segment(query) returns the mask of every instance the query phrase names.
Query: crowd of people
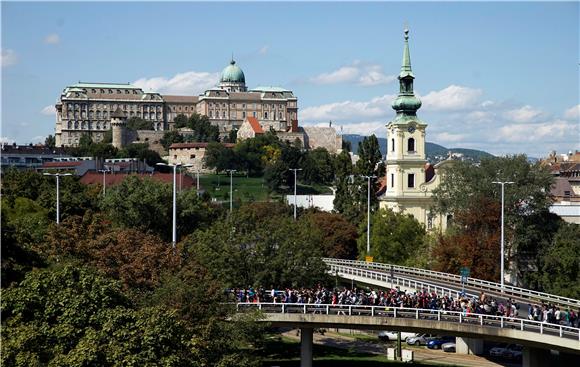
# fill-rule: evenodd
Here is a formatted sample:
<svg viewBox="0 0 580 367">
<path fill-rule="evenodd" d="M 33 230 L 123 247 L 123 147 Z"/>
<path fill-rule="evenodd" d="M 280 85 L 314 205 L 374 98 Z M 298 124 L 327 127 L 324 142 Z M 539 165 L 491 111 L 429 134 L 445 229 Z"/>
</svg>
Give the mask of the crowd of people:
<svg viewBox="0 0 580 367">
<path fill-rule="evenodd" d="M 411 292 L 393 288 L 387 290 L 338 287 L 333 289 L 319 286 L 314 288 L 283 289 L 277 290 L 273 288 L 268 290 L 261 288 L 234 289 L 227 291 L 234 300 L 239 303 L 272 303 L 305 304 L 358 305 L 364 305 L 406 308 L 414 308 L 462 312 L 466 315 L 477 314 L 503 316 L 511 318 L 526 317 L 521 311 L 518 303 L 509 298 L 504 302 L 482 292 L 478 297 L 459 294 L 457 298 L 449 295 L 441 295 L 425 290 Z M 579 327 L 578 315 L 569 309 L 561 311 L 557 306 L 547 304 L 535 305 L 528 304 L 528 319 L 538 321 L 569 326 Z"/>
</svg>

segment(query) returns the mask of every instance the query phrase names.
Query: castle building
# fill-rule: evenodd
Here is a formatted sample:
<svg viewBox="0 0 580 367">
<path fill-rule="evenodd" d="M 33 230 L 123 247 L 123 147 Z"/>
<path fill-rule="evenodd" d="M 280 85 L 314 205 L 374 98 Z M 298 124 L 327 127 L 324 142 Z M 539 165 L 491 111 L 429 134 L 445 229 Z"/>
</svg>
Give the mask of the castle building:
<svg viewBox="0 0 580 367">
<path fill-rule="evenodd" d="M 141 88 L 126 84 L 80 82 L 65 88 L 55 106 L 56 113 L 55 137 L 57 146 L 76 146 L 82 134 L 88 134 L 97 142 L 103 140 L 106 132 L 111 129 L 112 113 L 118 109 L 128 118 L 137 117 L 151 122 L 151 129 L 162 135 L 164 131 L 172 129 L 175 117 L 182 114 L 188 117 L 195 113 L 207 116 L 212 124 L 219 127 L 221 136 L 225 136 L 233 129 L 239 129 L 246 117 L 254 117 L 278 131 L 287 132 L 297 125 L 298 102 L 292 91 L 277 87 L 258 87 L 248 90 L 243 72 L 233 59 L 223 70 L 219 82 L 216 86 L 197 96 L 191 95 L 182 96 L 145 92 Z"/>
<path fill-rule="evenodd" d="M 432 192 L 440 183 L 441 176 L 438 171 L 447 161 L 441 162 L 433 167 L 426 162 L 425 141 L 427 124 L 417 117 L 417 111 L 421 106 L 421 101 L 414 95 L 413 84 L 415 78 L 411 68 L 408 35 L 409 31 L 406 29 L 404 33 L 404 47 L 401 71 L 398 77 L 400 88 L 398 96 L 392 103 L 392 107 L 396 112 L 395 118 L 387 124 L 387 141 L 388 149 L 386 157 L 386 188 L 384 194 L 379 199 L 380 208 L 388 208 L 396 212 L 409 213 L 430 230 L 436 228 L 443 230 L 447 227 L 447 220 L 446 216 L 434 213 L 431 209 L 434 203 Z"/>
</svg>

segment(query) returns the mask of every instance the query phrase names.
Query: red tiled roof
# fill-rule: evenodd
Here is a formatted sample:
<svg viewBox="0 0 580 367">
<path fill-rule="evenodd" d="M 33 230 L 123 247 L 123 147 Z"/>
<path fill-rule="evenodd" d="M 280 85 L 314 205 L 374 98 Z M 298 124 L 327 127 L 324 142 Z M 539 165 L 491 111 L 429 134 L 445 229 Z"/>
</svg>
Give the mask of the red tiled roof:
<svg viewBox="0 0 580 367">
<path fill-rule="evenodd" d="M 247 119 L 251 126 L 253 130 L 256 134 L 263 134 L 264 132 L 256 117 L 247 117 Z"/>
<path fill-rule="evenodd" d="M 45 162 L 42 166 L 41 168 L 63 168 L 80 166 L 82 162 L 80 161 L 74 161 L 70 162 Z"/>
<path fill-rule="evenodd" d="M 105 174 L 105 181 L 107 186 L 113 186 L 121 183 L 124 179 L 130 175 L 138 176 L 142 179 L 150 179 L 161 182 L 168 183 L 173 183 L 173 173 L 164 173 L 156 172 L 152 174 L 146 173 L 117 173 L 111 174 L 109 173 Z M 84 174 L 80 179 L 80 182 L 87 185 L 96 184 L 103 184 L 103 173 L 91 171 Z M 183 188 L 190 188 L 195 186 L 195 179 L 184 174 L 183 176 L 179 175 L 177 177 L 177 186 L 181 184 Z"/>
<path fill-rule="evenodd" d="M 381 176 L 377 181 L 378 187 L 376 193 L 377 197 L 379 195 L 381 195 L 386 191 L 387 185 L 387 180 L 386 176 Z"/>
<path fill-rule="evenodd" d="M 434 166 L 429 163 L 426 163 L 425 166 L 425 182 L 429 182 L 435 175 L 435 171 Z"/>
</svg>

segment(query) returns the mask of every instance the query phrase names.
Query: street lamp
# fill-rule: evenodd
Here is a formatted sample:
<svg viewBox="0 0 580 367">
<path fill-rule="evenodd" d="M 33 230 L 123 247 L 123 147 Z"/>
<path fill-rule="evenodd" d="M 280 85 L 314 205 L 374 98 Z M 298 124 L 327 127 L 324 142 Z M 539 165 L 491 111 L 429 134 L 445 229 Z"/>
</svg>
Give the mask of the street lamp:
<svg viewBox="0 0 580 367">
<path fill-rule="evenodd" d="M 371 179 L 377 178 L 377 176 L 371 175 L 363 175 L 360 177 L 367 178 L 368 182 L 367 199 L 367 255 L 371 256 L 370 255 L 370 200 L 371 184 L 370 186 Z"/>
<path fill-rule="evenodd" d="M 103 174 L 103 197 L 105 196 L 106 192 L 106 173 L 111 172 L 111 170 L 107 169 L 98 170 L 98 172 L 104 173 Z"/>
<path fill-rule="evenodd" d="M 72 174 L 70 173 L 43 173 L 43 175 L 48 176 L 55 176 L 56 178 L 56 223 L 59 224 L 60 222 L 60 212 L 59 185 L 59 181 L 60 177 L 65 176 L 72 176 Z"/>
<path fill-rule="evenodd" d="M 157 162 L 156 166 L 162 166 L 173 167 L 173 199 L 172 222 L 172 245 L 174 249 L 176 246 L 177 235 L 176 230 L 176 175 L 177 167 L 181 166 L 184 167 L 189 167 L 192 165 L 190 164 L 183 165 L 179 163 L 174 164 L 158 163 Z"/>
<path fill-rule="evenodd" d="M 289 169 L 290 171 L 294 171 L 294 220 L 298 219 L 297 218 L 297 171 L 301 171 L 303 170 L 299 168 L 295 168 L 293 169 Z"/>
<path fill-rule="evenodd" d="M 514 182 L 504 181 L 495 181 L 491 183 L 502 185 L 501 186 L 501 256 L 500 266 L 501 274 L 501 286 L 502 292 L 504 289 L 504 188 L 506 184 L 514 184 Z"/>
<path fill-rule="evenodd" d="M 199 173 L 200 173 L 198 169 L 196 172 L 196 188 L 197 196 L 199 196 L 200 185 L 199 180 Z"/>
<path fill-rule="evenodd" d="M 228 169 L 230 170 L 225 170 L 230 173 L 230 213 L 232 212 L 233 208 L 233 173 L 237 171 L 233 169 Z"/>
</svg>

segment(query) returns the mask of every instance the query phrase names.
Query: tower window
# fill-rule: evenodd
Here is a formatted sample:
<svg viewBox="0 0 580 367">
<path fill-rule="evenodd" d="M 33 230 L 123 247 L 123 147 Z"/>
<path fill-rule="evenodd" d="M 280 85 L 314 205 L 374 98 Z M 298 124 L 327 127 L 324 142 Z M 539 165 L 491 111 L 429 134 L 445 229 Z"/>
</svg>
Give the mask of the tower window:
<svg viewBox="0 0 580 367">
<path fill-rule="evenodd" d="M 408 174 L 408 187 L 410 188 L 414 188 L 415 186 L 415 174 Z"/>
<path fill-rule="evenodd" d="M 408 141 L 408 149 L 406 149 L 410 152 L 414 152 L 415 150 L 415 139 L 413 138 L 409 138 Z"/>
<path fill-rule="evenodd" d="M 394 179 L 394 175 L 395 174 L 391 173 L 391 188 L 394 188 L 394 181 L 395 177 Z"/>
<path fill-rule="evenodd" d="M 394 152 L 395 150 L 395 140 L 393 139 L 391 139 L 391 151 Z"/>
</svg>

